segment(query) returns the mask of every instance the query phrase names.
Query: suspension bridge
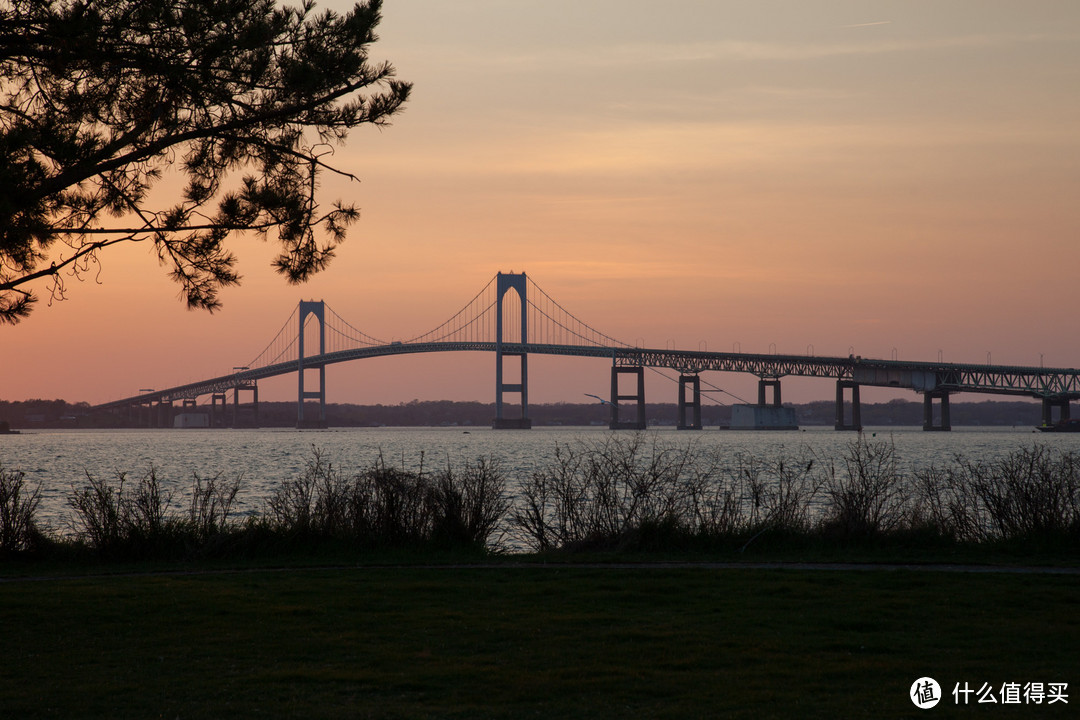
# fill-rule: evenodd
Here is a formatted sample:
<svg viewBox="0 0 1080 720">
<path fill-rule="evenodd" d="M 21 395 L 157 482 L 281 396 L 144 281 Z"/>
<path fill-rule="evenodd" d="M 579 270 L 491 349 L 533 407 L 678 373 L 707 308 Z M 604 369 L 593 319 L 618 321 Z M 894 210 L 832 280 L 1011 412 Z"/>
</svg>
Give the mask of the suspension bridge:
<svg viewBox="0 0 1080 720">
<path fill-rule="evenodd" d="M 616 340 L 578 319 L 523 273 L 499 273 L 457 313 L 436 328 L 408 340 L 385 342 L 356 328 L 321 301 L 301 301 L 274 339 L 251 361 L 222 376 L 165 389 L 141 391 L 138 395 L 95 406 L 93 411 L 147 412 L 152 424 L 172 427 L 175 402 L 182 403 L 181 412 L 196 405 L 199 398 L 210 396 L 210 426 L 222 425 L 228 413 L 228 393 L 233 395 L 232 419 L 235 424 L 243 394 L 249 396 L 257 425 L 258 380 L 296 372 L 298 380 L 297 427 L 326 427 L 326 366 L 374 357 L 421 353 L 478 351 L 496 354 L 494 429 L 526 429 L 531 427 L 528 398 L 528 356 L 553 355 L 602 358 L 611 362 L 610 407 L 612 429 L 645 429 L 645 369 L 674 370 L 678 375 L 679 429 L 701 429 L 702 383 L 705 372 L 747 373 L 759 377 L 757 404 L 745 403 L 740 427 L 765 429 L 793 427 L 794 417 L 781 404 L 781 379 L 787 377 L 831 378 L 836 381 L 836 430 L 861 430 L 860 388 L 864 386 L 906 388 L 924 395 L 924 430 L 950 430 L 949 396 L 961 392 L 1033 397 L 1041 400 L 1045 426 L 1070 420 L 1070 402 L 1080 398 L 1080 370 L 1074 369 L 871 359 L 858 356 L 830 357 L 641 348 Z M 514 377 L 507 381 L 506 363 Z"/>
</svg>

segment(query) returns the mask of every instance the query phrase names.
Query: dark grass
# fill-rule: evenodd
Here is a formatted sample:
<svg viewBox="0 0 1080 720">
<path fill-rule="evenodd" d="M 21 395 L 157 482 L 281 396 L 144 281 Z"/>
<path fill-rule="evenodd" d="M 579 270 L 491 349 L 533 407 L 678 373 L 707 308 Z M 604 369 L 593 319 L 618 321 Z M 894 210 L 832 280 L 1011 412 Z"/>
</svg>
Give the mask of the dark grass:
<svg viewBox="0 0 1080 720">
<path fill-rule="evenodd" d="M 288 568 L 481 565 L 669 563 L 847 563 L 889 565 L 945 565 L 1072 568 L 1080 567 L 1080 545 L 1056 539 L 986 540 L 979 542 L 961 542 L 931 534 L 895 532 L 885 536 L 865 538 L 831 538 L 814 531 L 799 532 L 773 529 L 762 532 L 743 532 L 720 537 L 702 537 L 679 532 L 655 538 L 632 532 L 623 538 L 537 553 L 503 552 L 471 545 L 418 544 L 412 547 L 365 548 L 348 541 L 331 538 L 295 538 L 269 533 L 251 533 L 241 529 L 214 554 L 203 553 L 187 558 L 174 559 L 137 555 L 135 559 L 111 559 L 89 547 L 75 543 L 48 543 L 33 551 L 0 558 L 0 582 L 3 578 L 58 577 L 180 571 L 198 572 Z"/>
<path fill-rule="evenodd" d="M 1080 696 L 1080 578 L 1074 576 L 881 570 L 854 572 L 688 568 L 485 567 L 413 567 L 253 570 L 218 574 L 118 576 L 0 582 L 0 640 L 4 669 L 0 676 L 0 717 L 346 717 L 350 718 L 691 717 L 1071 717 Z M 913 680 L 933 675 L 949 692 L 954 682 L 1067 682 L 1078 695 L 1069 705 L 954 708 L 950 698 L 932 711 L 919 712 L 906 696 Z"/>
</svg>

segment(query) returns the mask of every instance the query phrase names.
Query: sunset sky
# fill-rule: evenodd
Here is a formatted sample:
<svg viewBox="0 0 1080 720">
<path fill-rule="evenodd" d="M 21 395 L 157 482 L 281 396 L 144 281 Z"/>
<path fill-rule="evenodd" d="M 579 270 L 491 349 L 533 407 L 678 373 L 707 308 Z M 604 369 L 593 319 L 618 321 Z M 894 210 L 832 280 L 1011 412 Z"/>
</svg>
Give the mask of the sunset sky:
<svg viewBox="0 0 1080 720">
<path fill-rule="evenodd" d="M 373 57 L 393 62 L 401 78 L 415 83 L 413 98 L 391 128 L 356 130 L 333 161 L 362 182 L 325 181 L 323 199 L 354 201 L 364 213 L 328 270 L 304 287 L 288 286 L 268 265 L 273 249 L 248 236 L 236 239 L 243 284 L 224 292 L 221 312 L 188 312 L 147 245 L 108 252 L 96 277 L 67 284 L 68 300 L 39 308 L 17 327 L 0 326 L 4 355 L 0 399 L 58 398 L 96 403 L 218 375 L 251 360 L 273 338 L 300 299 L 325 299 L 337 313 L 376 337 L 403 340 L 435 327 L 461 307 L 498 271 L 525 271 L 568 310 L 611 336 L 652 347 L 827 355 L 1080 367 L 1077 274 L 1080 262 L 1080 5 L 1074 0 L 665 0 L 387 0 Z M 493 356 L 463 354 L 370 360 L 328 369 L 329 401 L 493 400 Z M 601 360 L 530 359 L 531 402 L 590 401 L 583 393 L 607 393 L 610 366 Z M 788 380 L 784 400 L 832 399 L 831 381 Z M 748 400 L 755 394 L 753 377 L 709 375 L 708 380 Z M 295 400 L 295 377 L 261 383 L 262 400 Z M 675 385 L 651 378 L 649 401 L 675 402 Z M 880 391 L 863 399 L 918 398 L 909 391 Z M 319 7 L 346 8 L 343 0 L 321 0 Z"/>
</svg>

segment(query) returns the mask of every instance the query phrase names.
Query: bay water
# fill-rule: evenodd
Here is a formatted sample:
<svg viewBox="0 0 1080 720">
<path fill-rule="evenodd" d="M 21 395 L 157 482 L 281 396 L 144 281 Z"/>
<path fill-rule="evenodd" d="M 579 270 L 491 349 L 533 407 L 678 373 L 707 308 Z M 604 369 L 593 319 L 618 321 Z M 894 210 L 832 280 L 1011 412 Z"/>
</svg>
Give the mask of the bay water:
<svg viewBox="0 0 1080 720">
<path fill-rule="evenodd" d="M 37 518 L 49 529 L 63 533 L 71 514 L 67 499 L 74 488 L 86 484 L 87 473 L 113 481 L 122 473 L 133 483 L 152 468 L 180 511 L 186 508 L 194 474 L 226 480 L 242 477 L 242 486 L 235 509 L 239 514 L 258 513 L 281 482 L 300 476 L 317 453 L 347 475 L 370 466 L 381 456 L 387 464 L 432 470 L 484 458 L 498 462 L 508 478 L 507 491 L 514 497 L 517 484 L 552 461 L 556 448 L 601 442 L 613 437 L 626 438 L 634 433 L 598 427 L 545 427 L 524 431 L 500 431 L 474 427 L 434 428 L 350 428 L 319 430 L 270 429 L 38 430 L 0 436 L 0 469 L 24 472 L 30 487 L 40 486 L 43 495 Z M 892 443 L 905 472 L 932 464 L 943 465 L 959 456 L 986 461 L 1038 444 L 1062 450 L 1080 450 L 1080 434 L 1038 433 L 1029 427 L 955 428 L 950 432 L 925 432 L 919 427 L 866 428 L 862 435 L 867 441 Z M 811 427 L 783 432 L 705 430 L 694 432 L 663 428 L 644 431 L 646 442 L 695 449 L 733 460 L 741 453 L 762 458 L 796 460 L 809 457 L 840 460 L 859 435 L 823 427 Z"/>
</svg>

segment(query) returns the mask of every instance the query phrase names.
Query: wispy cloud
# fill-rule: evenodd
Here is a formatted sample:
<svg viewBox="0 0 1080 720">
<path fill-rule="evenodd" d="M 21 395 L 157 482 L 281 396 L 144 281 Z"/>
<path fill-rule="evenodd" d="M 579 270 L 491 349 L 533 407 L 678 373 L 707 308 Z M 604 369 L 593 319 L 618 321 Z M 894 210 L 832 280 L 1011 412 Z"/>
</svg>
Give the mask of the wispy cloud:
<svg viewBox="0 0 1080 720">
<path fill-rule="evenodd" d="M 892 24 L 892 20 L 887 21 L 880 21 L 870 22 L 851 24 L 840 26 L 843 28 L 855 28 L 877 26 Z"/>
<path fill-rule="evenodd" d="M 548 74 L 555 68 L 569 66 L 576 68 L 622 68 L 646 64 L 739 61 L 800 61 L 847 56 L 860 56 L 976 48 L 997 48 L 1011 45 L 1041 43 L 1071 37 L 1029 33 L 998 33 L 898 39 L 872 41 L 865 35 L 842 42 L 785 42 L 731 39 L 708 42 L 681 43 L 677 42 L 625 43 L 577 48 L 482 49 L 454 47 L 439 51 L 441 63 L 482 65 L 498 72 L 516 73 L 524 69 L 541 71 Z M 838 27 L 851 28 L 888 24 L 893 21 L 880 21 Z"/>
</svg>

